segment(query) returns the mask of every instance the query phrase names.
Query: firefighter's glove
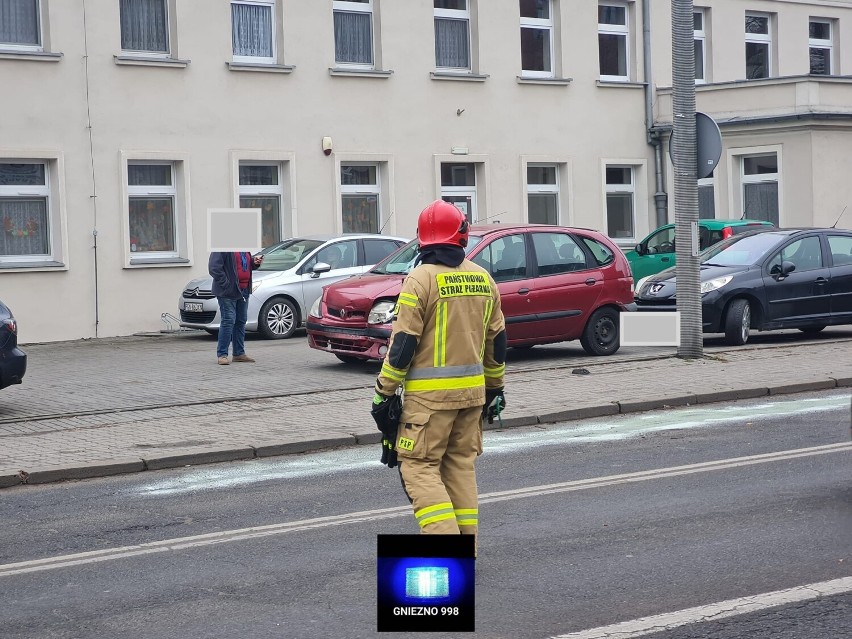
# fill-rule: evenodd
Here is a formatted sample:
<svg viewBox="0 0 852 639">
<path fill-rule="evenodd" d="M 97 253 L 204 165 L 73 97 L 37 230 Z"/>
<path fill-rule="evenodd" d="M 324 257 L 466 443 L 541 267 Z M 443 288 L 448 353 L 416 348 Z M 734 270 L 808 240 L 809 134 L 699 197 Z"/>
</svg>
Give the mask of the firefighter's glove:
<svg viewBox="0 0 852 639">
<path fill-rule="evenodd" d="M 493 423 L 495 417 L 502 422 L 500 415 L 505 408 L 506 404 L 503 388 L 497 388 L 493 389 L 486 389 L 486 402 L 483 411 L 483 418 L 487 419 L 489 424 Z"/>
<path fill-rule="evenodd" d="M 371 414 L 376 422 L 378 428 L 382 433 L 382 450 L 381 463 L 393 468 L 397 466 L 397 453 L 394 449 L 399 421 L 401 416 L 401 400 L 400 395 L 386 396 L 376 392 L 373 399 Z"/>
</svg>

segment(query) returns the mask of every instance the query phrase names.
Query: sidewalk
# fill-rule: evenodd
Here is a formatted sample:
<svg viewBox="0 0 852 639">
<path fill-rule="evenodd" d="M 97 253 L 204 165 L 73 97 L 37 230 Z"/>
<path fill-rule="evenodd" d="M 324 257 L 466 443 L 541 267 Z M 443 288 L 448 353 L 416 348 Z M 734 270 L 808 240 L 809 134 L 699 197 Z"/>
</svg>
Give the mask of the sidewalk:
<svg viewBox="0 0 852 639">
<path fill-rule="evenodd" d="M 379 434 L 367 411 L 377 366 L 347 367 L 307 348 L 302 337 L 282 342 L 249 341 L 248 350 L 258 357 L 258 365 L 212 366 L 210 341 L 198 335 L 126 338 L 25 346 L 31 365 L 23 386 L 0 391 L 0 487 L 40 483 L 303 452 L 338 446 L 378 443 Z M 638 411 L 852 386 L 852 339 L 847 335 L 838 341 L 785 342 L 749 348 L 711 352 L 702 360 L 686 361 L 672 356 L 672 349 L 658 349 L 633 357 L 552 359 L 520 354 L 509 362 L 506 381 L 508 406 L 503 422 L 490 428 L 545 424 Z M 582 367 L 590 374 L 572 373 Z"/>
</svg>

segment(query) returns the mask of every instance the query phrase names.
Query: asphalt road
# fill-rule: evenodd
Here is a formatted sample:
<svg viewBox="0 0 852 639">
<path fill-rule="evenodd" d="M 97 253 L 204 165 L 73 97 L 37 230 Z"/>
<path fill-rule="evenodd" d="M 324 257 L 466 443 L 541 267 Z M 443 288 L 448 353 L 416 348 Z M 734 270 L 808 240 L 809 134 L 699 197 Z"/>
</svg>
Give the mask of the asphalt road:
<svg viewBox="0 0 852 639">
<path fill-rule="evenodd" d="M 477 637 L 544 638 L 789 588 L 852 577 L 852 459 L 849 393 L 833 393 L 623 416 L 555 426 L 488 433 L 479 468 L 482 528 L 477 573 Z M 375 546 L 377 533 L 413 533 L 417 530 L 395 473 L 376 463 L 377 449 L 361 447 L 269 461 L 261 460 L 114 478 L 4 490 L 0 507 L 0 633 L 5 638 L 102 637 L 370 637 L 375 635 Z M 658 639 L 758 637 L 839 639 L 850 636 L 852 582 L 846 592 L 649 635 Z M 544 486 L 551 488 L 500 498 L 493 493 Z M 181 538 L 159 546 L 137 546 Z"/>
</svg>

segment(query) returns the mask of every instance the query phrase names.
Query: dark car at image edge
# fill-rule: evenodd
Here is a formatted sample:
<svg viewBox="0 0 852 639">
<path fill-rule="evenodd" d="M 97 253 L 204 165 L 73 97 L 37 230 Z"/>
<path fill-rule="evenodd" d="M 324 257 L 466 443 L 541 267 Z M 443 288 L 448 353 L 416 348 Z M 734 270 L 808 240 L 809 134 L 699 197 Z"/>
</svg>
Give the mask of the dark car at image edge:
<svg viewBox="0 0 852 639">
<path fill-rule="evenodd" d="M 17 347 L 17 324 L 9 308 L 0 301 L 0 389 L 8 386 L 21 383 L 26 372 L 27 360 L 26 354 Z"/>
<path fill-rule="evenodd" d="M 703 333 L 725 333 L 727 344 L 745 345 L 752 329 L 762 331 L 785 329 L 798 329 L 805 333 L 817 333 L 830 325 L 852 324 L 852 231 L 832 228 L 757 230 L 732 237 L 701 254 L 700 273 Z M 636 292 L 637 311 L 676 311 L 676 269 L 671 268 L 648 278 Z"/>
<path fill-rule="evenodd" d="M 610 355 L 619 349 L 619 313 L 633 309 L 633 281 L 629 265 L 622 251 L 606 236 L 594 230 L 544 225 L 480 225 L 471 227 L 466 257 L 490 272 L 500 290 L 502 311 L 505 316 L 509 346 L 520 348 L 579 339 L 585 351 L 596 355 Z M 370 272 L 326 286 L 311 310 L 307 324 L 309 346 L 332 353 L 345 362 L 382 359 L 387 349 L 394 309 L 403 280 L 413 266 L 417 252 L 416 242 L 412 242 L 378 264 Z"/>
</svg>

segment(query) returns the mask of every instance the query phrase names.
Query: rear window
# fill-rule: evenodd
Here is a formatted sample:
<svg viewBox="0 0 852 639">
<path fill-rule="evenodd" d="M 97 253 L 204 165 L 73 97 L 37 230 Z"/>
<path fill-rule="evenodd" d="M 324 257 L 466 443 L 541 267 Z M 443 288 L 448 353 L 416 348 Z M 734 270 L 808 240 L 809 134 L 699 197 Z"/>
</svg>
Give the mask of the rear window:
<svg viewBox="0 0 852 639">
<path fill-rule="evenodd" d="M 596 240 L 581 235 L 580 238 L 592 254 L 595 260 L 599 266 L 604 266 L 613 262 L 615 258 L 613 252 L 604 244 Z"/>
</svg>

